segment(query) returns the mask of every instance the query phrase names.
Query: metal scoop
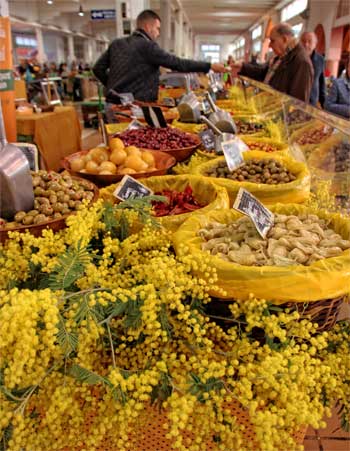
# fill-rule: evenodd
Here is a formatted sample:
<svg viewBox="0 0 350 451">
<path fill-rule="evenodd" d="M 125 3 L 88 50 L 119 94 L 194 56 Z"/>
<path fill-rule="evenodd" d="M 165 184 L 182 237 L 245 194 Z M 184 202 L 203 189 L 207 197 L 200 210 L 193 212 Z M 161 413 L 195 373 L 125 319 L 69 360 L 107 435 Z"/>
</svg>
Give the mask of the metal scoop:
<svg viewBox="0 0 350 451">
<path fill-rule="evenodd" d="M 235 134 L 231 133 L 227 133 L 223 132 L 209 119 L 203 115 L 200 118 L 202 122 L 206 123 L 214 132 L 215 134 L 215 149 L 217 154 L 221 154 L 222 152 L 222 148 L 221 146 L 223 142 L 227 142 L 235 137 Z"/>
<path fill-rule="evenodd" d="M 236 134 L 237 132 L 236 126 L 231 116 L 228 112 L 222 110 L 217 107 L 209 93 L 208 92 L 207 98 L 214 112 L 209 115 L 209 120 L 219 129 L 223 132 Z"/>
<path fill-rule="evenodd" d="M 34 199 L 34 195 L 31 175 L 28 161 L 19 148 L 7 142 L 3 118 L 1 102 L 0 100 L 0 217 L 8 219 L 12 219 L 17 211 L 27 211 L 33 209 Z"/>
<path fill-rule="evenodd" d="M 180 122 L 198 123 L 201 115 L 201 104 L 198 99 L 196 95 L 192 92 L 190 92 L 182 97 L 180 102 L 177 107 L 180 117 Z"/>
</svg>

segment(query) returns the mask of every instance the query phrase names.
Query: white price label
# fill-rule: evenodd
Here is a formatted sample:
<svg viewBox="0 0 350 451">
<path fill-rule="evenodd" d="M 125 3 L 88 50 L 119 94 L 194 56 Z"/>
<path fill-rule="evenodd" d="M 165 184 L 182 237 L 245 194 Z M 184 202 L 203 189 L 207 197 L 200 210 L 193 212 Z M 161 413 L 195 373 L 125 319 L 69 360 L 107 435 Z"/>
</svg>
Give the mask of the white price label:
<svg viewBox="0 0 350 451">
<path fill-rule="evenodd" d="M 210 151 L 215 149 L 215 137 L 214 133 L 211 129 L 207 129 L 199 133 L 199 136 L 202 142 L 202 143 L 206 150 Z"/>
<path fill-rule="evenodd" d="M 260 235 L 265 238 L 268 232 L 274 224 L 274 214 L 269 210 L 254 196 L 248 191 L 242 188 L 240 188 L 234 203 L 233 208 L 250 217 Z"/>
<path fill-rule="evenodd" d="M 245 151 L 249 149 L 249 148 L 243 141 L 238 138 L 236 138 L 226 141 L 224 141 L 221 145 L 226 161 L 228 167 L 231 172 L 243 164 L 244 160 L 242 154 Z"/>
<path fill-rule="evenodd" d="M 151 190 L 141 183 L 129 175 L 125 175 L 121 181 L 117 188 L 113 193 L 114 196 L 120 200 L 124 201 L 130 199 L 140 198 L 148 196 L 152 194 L 152 190 Z"/>
<path fill-rule="evenodd" d="M 131 93 L 118 93 L 122 105 L 128 105 L 134 102 L 134 95 Z"/>
<path fill-rule="evenodd" d="M 132 130 L 144 128 L 144 125 L 136 119 L 135 119 L 131 121 L 126 129 L 127 130 Z"/>
</svg>

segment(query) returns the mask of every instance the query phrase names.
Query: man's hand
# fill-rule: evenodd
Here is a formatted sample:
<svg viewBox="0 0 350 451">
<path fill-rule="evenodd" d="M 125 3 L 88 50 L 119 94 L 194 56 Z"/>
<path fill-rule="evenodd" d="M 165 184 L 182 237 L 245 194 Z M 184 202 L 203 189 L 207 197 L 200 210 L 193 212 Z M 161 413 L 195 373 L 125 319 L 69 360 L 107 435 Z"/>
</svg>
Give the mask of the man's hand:
<svg viewBox="0 0 350 451">
<path fill-rule="evenodd" d="M 230 65 L 231 71 L 232 78 L 233 77 L 237 77 L 239 72 L 241 71 L 243 63 L 234 63 Z"/>
<path fill-rule="evenodd" d="M 217 73 L 224 73 L 230 71 L 223 65 L 225 64 L 217 63 L 212 63 L 211 66 L 211 70 L 212 70 Z"/>
</svg>

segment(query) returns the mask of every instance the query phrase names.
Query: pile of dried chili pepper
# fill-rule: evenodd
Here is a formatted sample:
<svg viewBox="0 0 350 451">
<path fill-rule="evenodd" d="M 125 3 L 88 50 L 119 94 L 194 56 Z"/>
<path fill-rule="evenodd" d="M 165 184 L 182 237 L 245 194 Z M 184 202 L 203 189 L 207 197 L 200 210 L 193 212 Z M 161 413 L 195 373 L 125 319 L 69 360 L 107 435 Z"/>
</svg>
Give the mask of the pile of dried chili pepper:
<svg viewBox="0 0 350 451">
<path fill-rule="evenodd" d="M 172 215 L 176 215 L 190 212 L 198 209 L 204 207 L 198 203 L 193 196 L 193 192 L 191 186 L 188 185 L 184 191 L 169 190 L 167 189 L 154 193 L 157 195 L 161 195 L 167 197 L 168 201 L 166 202 L 158 202 L 156 201 L 152 202 L 153 206 L 153 211 L 154 216 L 158 217 Z"/>
</svg>

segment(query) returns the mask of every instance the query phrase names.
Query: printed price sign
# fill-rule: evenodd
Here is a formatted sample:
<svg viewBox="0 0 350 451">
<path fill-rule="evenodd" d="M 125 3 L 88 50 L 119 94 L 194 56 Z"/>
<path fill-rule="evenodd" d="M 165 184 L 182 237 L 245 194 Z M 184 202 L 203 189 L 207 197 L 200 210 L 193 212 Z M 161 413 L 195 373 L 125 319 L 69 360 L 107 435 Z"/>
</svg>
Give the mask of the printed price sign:
<svg viewBox="0 0 350 451">
<path fill-rule="evenodd" d="M 233 208 L 250 217 L 260 235 L 265 238 L 268 232 L 274 224 L 274 217 L 273 213 L 269 210 L 254 196 L 248 191 L 242 188 L 240 188 L 234 203 Z"/>
<path fill-rule="evenodd" d="M 152 106 L 153 107 L 147 106 L 142 106 L 142 110 L 146 121 L 149 126 L 157 128 L 166 128 L 167 124 L 162 111 L 160 107 Z"/>
<path fill-rule="evenodd" d="M 211 107 L 209 102 L 208 99 L 203 99 L 202 104 L 202 108 L 203 114 L 206 114 L 204 115 L 211 113 Z"/>
<path fill-rule="evenodd" d="M 210 151 L 215 149 L 215 136 L 214 132 L 210 129 L 207 129 L 199 133 L 199 136 L 202 142 L 202 143 L 206 150 Z"/>
<path fill-rule="evenodd" d="M 168 97 L 164 97 L 162 101 L 162 104 L 165 106 L 171 107 L 175 107 L 176 106 L 176 102 L 174 98 Z"/>
<path fill-rule="evenodd" d="M 144 115 L 142 110 L 139 106 L 135 105 L 132 105 L 131 107 L 131 111 L 132 115 L 136 117 L 137 118 L 144 118 Z"/>
<path fill-rule="evenodd" d="M 128 105 L 134 102 L 134 97 L 132 93 L 118 93 L 118 95 L 120 98 L 121 104 L 124 105 Z"/>
<path fill-rule="evenodd" d="M 144 125 L 136 119 L 132 120 L 126 129 L 127 130 L 136 130 L 144 127 Z M 116 136 L 118 136 L 117 134 Z"/>
<path fill-rule="evenodd" d="M 242 153 L 250 148 L 246 145 L 243 141 L 238 138 L 231 139 L 233 140 L 224 141 L 221 145 L 226 161 L 228 167 L 230 171 L 233 171 L 244 163 Z"/>
<path fill-rule="evenodd" d="M 113 193 L 114 196 L 120 200 L 123 201 L 130 199 L 140 198 L 148 196 L 152 194 L 152 191 L 144 185 L 129 175 L 125 175 L 117 188 Z"/>
</svg>

